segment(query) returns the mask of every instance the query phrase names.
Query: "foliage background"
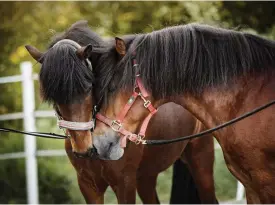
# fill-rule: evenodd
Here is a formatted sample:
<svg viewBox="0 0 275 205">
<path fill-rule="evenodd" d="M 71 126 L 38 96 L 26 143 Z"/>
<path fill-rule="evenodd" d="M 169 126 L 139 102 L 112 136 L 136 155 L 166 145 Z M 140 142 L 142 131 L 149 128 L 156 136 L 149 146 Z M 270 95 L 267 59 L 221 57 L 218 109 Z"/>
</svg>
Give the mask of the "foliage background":
<svg viewBox="0 0 275 205">
<path fill-rule="evenodd" d="M 204 23 L 253 32 L 273 38 L 275 31 L 273 16 L 275 12 L 275 2 L 178 2 L 158 2 L 154 1 L 138 2 L 44 2 L 0 2 L 0 77 L 20 74 L 19 63 L 26 60 L 34 62 L 28 55 L 24 48 L 24 44 L 32 44 L 42 50 L 46 48 L 47 44 L 54 33 L 63 31 L 76 21 L 82 19 L 87 19 L 90 25 L 94 31 L 105 37 L 112 37 L 132 33 L 138 33 L 149 32 L 169 26 L 194 22 Z M 66 157 L 38 158 L 39 170 L 39 187 L 40 203 L 85 203 L 78 187 L 74 170 Z M 25 167 L 23 159 L 1 161 L 0 172 L 0 203 L 26 203 Z M 215 167 L 216 190 L 219 200 L 228 200 L 235 197 L 236 187 L 236 182 L 225 166 L 221 151 L 217 151 Z M 18 112 L 22 110 L 21 89 L 21 83 L 0 85 L 0 114 Z M 23 138 L 19 136 L 13 136 L 6 133 L 0 133 L 0 153 L 16 152 L 24 150 Z M 158 192 L 163 203 L 169 203 L 171 180 L 171 168 L 159 175 L 158 186 Z M 36 124 L 39 131 L 50 131 L 59 132 L 55 126 L 55 119 L 37 119 Z M 44 139 L 38 139 L 38 149 L 63 149 L 63 143 Z M 11 127 L 17 129 L 22 129 L 22 119 L 12 121 L 0 121 L 0 126 Z M 36 109 L 51 109 L 48 105 L 42 103 L 39 97 L 38 86 L 36 81 Z M 109 189 L 106 196 L 106 203 L 117 203 L 113 194 Z M 35 65 L 34 70 L 38 73 L 39 66 Z"/>
</svg>

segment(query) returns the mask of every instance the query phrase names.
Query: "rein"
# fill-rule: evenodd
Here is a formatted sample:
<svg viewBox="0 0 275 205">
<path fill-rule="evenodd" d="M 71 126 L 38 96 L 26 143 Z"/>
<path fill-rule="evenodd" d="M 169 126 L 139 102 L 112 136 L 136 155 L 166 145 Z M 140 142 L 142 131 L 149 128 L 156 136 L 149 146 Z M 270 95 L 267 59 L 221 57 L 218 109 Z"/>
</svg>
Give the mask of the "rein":
<svg viewBox="0 0 275 205">
<path fill-rule="evenodd" d="M 144 140 L 143 139 L 142 144 L 153 145 L 160 145 L 169 144 L 186 140 L 195 138 L 200 137 L 204 135 L 209 134 L 213 132 L 235 123 L 250 116 L 275 104 L 275 100 L 274 100 L 270 102 L 253 110 L 242 115 L 229 121 L 219 125 L 211 129 L 206 130 L 197 134 L 186 136 L 174 139 L 166 140 Z"/>
<path fill-rule="evenodd" d="M 274 100 L 270 102 L 253 110 L 242 115 L 227 122 L 215 127 L 211 129 L 206 130 L 197 134 L 182 137 L 174 139 L 168 140 L 141 140 L 141 143 L 147 145 L 161 145 L 173 143 L 195 138 L 200 137 L 204 135 L 209 134 L 213 132 L 218 130 L 235 123 L 267 108 L 275 104 L 275 100 Z M 5 128 L 0 128 L 0 132 L 10 132 L 18 134 L 23 134 L 40 137 L 44 138 L 59 139 L 67 139 L 67 136 L 57 134 L 53 133 L 32 132 L 26 132 L 13 129 Z"/>
<path fill-rule="evenodd" d="M 49 133 L 37 132 L 29 132 L 21 131 L 13 129 L 5 128 L 0 128 L 0 132 L 9 132 L 19 134 L 23 134 L 39 137 L 45 138 L 58 139 L 67 139 L 67 136 L 57 134 L 53 133 Z"/>
</svg>

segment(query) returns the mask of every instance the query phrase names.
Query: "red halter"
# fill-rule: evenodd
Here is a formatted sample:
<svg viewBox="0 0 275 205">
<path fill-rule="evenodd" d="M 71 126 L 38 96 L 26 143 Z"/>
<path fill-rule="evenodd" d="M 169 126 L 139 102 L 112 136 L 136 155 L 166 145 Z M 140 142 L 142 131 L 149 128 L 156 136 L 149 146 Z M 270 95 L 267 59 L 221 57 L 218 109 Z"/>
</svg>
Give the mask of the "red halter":
<svg viewBox="0 0 275 205">
<path fill-rule="evenodd" d="M 100 121 L 110 126 L 113 130 L 122 134 L 123 136 L 120 142 L 121 142 L 121 147 L 126 147 L 126 142 L 127 138 L 131 141 L 137 143 L 135 144 L 139 144 L 144 139 L 146 130 L 148 125 L 151 118 L 157 111 L 153 106 L 150 101 L 145 98 L 149 96 L 149 95 L 147 91 L 144 87 L 138 75 L 136 79 L 135 87 L 132 95 L 129 99 L 127 103 L 124 107 L 119 115 L 116 120 L 112 120 L 106 117 L 101 114 L 100 113 L 96 114 L 96 118 Z M 125 117 L 137 98 L 138 97 L 140 97 L 144 102 L 144 107 L 148 109 L 150 112 L 148 116 L 144 120 L 139 132 L 139 134 L 135 134 L 131 132 L 124 129 L 122 124 Z M 137 87 L 138 88 L 140 92 L 136 92 Z"/>
<path fill-rule="evenodd" d="M 132 96 L 129 99 L 127 103 L 124 107 L 121 112 L 115 120 L 112 120 L 100 114 L 100 113 L 96 114 L 96 118 L 100 121 L 110 126 L 113 130 L 122 134 L 123 136 L 121 139 L 120 143 L 121 147 L 126 147 L 126 142 L 127 138 L 131 141 L 136 143 L 137 144 L 144 141 L 145 135 L 146 130 L 150 120 L 152 117 L 157 111 L 153 106 L 150 101 L 145 98 L 149 96 L 149 95 L 147 91 L 143 85 L 141 80 L 138 73 L 138 75 L 136 75 L 135 85 Z M 144 102 L 144 107 L 150 111 L 149 115 L 147 116 L 143 122 L 139 132 L 138 134 L 135 134 L 131 132 L 124 129 L 122 124 L 125 117 L 137 98 L 138 97 L 140 97 Z M 133 66 L 136 70 L 138 66 L 138 65 L 135 58 L 136 52 L 134 50 L 133 57 Z M 136 92 L 137 89 L 139 89 L 139 92 Z"/>
</svg>

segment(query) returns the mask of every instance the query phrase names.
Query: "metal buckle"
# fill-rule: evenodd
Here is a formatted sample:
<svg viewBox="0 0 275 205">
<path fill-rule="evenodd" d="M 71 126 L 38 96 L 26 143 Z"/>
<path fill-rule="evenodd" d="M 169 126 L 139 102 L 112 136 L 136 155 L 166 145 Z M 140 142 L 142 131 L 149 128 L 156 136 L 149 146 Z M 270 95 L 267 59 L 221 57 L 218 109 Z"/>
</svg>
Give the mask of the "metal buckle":
<svg viewBox="0 0 275 205">
<path fill-rule="evenodd" d="M 143 96 L 141 92 L 138 93 L 138 94 L 144 102 L 144 104 L 143 104 L 145 108 L 148 108 L 150 106 L 151 102 L 150 100 L 146 100 L 144 96 Z"/>
<path fill-rule="evenodd" d="M 133 66 L 134 69 L 138 68 L 139 64 L 135 63 Z M 139 76 L 141 74 L 137 73 L 136 76 Z"/>
<path fill-rule="evenodd" d="M 120 128 L 121 130 L 122 125 L 119 121 L 115 120 L 113 120 L 110 126 L 114 131 L 119 132 Z M 117 127 L 118 128 L 115 127 L 116 125 Z"/>
<path fill-rule="evenodd" d="M 137 137 L 137 139 L 135 143 L 137 145 L 141 143 L 143 144 L 145 140 L 143 140 L 145 137 L 145 135 L 142 135 L 138 134 Z"/>
<path fill-rule="evenodd" d="M 150 100 L 146 100 L 144 103 L 144 107 L 147 108 L 149 107 L 151 103 Z"/>
</svg>

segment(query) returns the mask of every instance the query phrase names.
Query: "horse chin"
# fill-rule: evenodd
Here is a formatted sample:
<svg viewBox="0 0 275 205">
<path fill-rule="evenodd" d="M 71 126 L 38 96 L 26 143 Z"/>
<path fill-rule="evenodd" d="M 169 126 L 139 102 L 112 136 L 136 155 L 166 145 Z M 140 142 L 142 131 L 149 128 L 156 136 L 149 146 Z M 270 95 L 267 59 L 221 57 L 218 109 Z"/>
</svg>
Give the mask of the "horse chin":
<svg viewBox="0 0 275 205">
<path fill-rule="evenodd" d="M 119 160 L 121 157 L 122 159 L 122 157 L 124 153 L 124 149 L 120 147 L 119 143 L 117 147 L 117 145 L 111 147 L 109 152 L 106 154 L 102 156 L 100 155 L 98 155 L 98 158 L 104 160 Z"/>
</svg>

